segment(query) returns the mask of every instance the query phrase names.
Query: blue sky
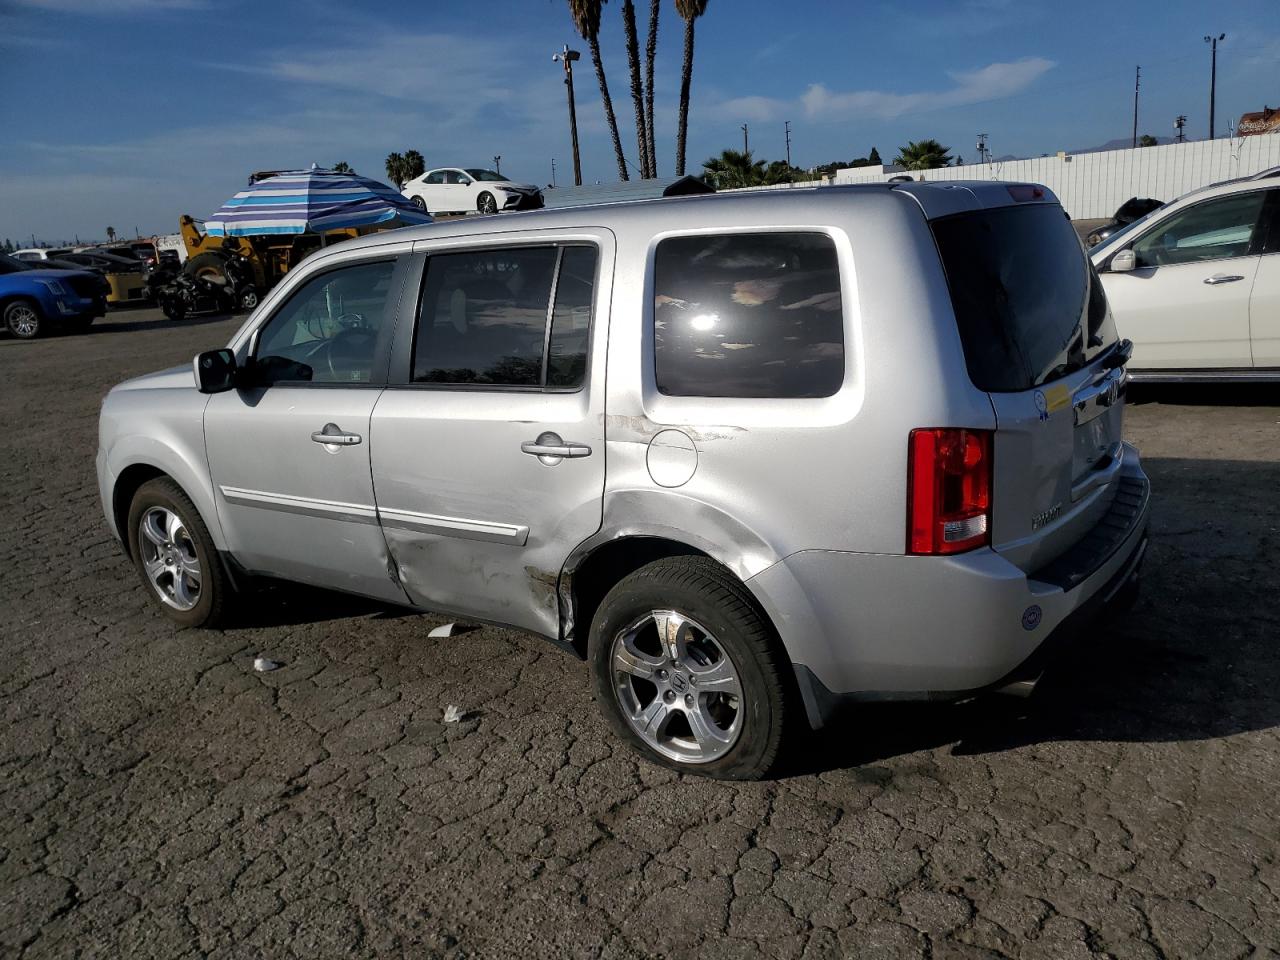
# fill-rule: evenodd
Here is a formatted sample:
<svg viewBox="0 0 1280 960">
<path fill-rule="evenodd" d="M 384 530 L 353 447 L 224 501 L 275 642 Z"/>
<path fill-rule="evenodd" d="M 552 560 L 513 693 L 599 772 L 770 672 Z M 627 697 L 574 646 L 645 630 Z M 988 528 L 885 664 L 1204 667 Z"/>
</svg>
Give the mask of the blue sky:
<svg viewBox="0 0 1280 960">
<path fill-rule="evenodd" d="M 172 232 L 182 212 L 204 217 L 239 189 L 250 170 L 349 162 L 360 172 L 384 178 L 383 159 L 389 151 L 418 148 L 430 164 L 487 165 L 500 153 L 504 174 L 548 184 L 555 156 L 560 184 L 571 174 L 564 88 L 551 52 L 576 39 L 564 0 L 500 0 L 406 3 L 238 0 L 0 0 L 0 238 L 100 238 L 108 223 L 121 232 Z M 1280 22 L 1274 0 L 1078 0 L 915 0 L 911 3 L 840 0 L 712 0 L 698 25 L 689 154 L 690 168 L 725 147 L 740 147 L 746 121 L 756 156 L 782 157 L 784 120 L 792 121 L 792 161 L 801 166 L 864 155 L 874 144 L 887 161 L 906 140 L 935 136 L 972 163 L 975 132 L 987 132 L 995 154 L 1029 155 L 1089 147 L 1130 134 L 1134 63 L 1144 67 L 1140 131 L 1168 136 L 1177 113 L 1187 113 L 1192 138 L 1207 132 L 1208 31 L 1228 33 L 1219 51 L 1218 134 L 1244 111 L 1280 104 Z M 682 28 L 670 0 L 663 0 L 658 89 L 659 172 L 672 172 Z M 617 177 L 594 76 L 585 56 L 575 77 L 586 182 Z M 611 0 L 602 30 L 605 62 L 627 152 L 636 154 L 618 0 Z M 637 0 L 643 32 L 648 0 Z"/>
</svg>

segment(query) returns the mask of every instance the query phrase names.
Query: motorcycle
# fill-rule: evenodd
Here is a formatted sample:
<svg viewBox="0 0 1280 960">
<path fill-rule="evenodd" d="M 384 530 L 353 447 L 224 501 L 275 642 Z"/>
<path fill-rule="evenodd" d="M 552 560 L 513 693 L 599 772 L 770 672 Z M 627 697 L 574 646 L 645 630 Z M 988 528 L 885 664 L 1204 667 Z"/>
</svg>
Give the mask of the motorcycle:
<svg viewBox="0 0 1280 960">
<path fill-rule="evenodd" d="M 190 315 L 200 313 L 227 313 L 253 309 L 258 305 L 259 293 L 254 284 L 252 265 L 239 251 L 235 239 L 226 239 L 221 251 L 203 253 L 189 260 L 178 270 L 171 264 L 158 264 L 147 282 L 164 314 L 171 320 L 180 321 Z"/>
</svg>

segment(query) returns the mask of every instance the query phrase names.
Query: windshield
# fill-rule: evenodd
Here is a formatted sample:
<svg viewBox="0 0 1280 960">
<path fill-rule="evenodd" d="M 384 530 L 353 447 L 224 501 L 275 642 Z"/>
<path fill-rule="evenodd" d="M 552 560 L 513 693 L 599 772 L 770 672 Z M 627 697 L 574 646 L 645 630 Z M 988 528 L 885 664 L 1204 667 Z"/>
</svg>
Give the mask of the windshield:
<svg viewBox="0 0 1280 960">
<path fill-rule="evenodd" d="M 464 171 L 475 180 L 480 181 L 501 182 L 506 180 L 507 178 L 496 172 L 485 169 L 474 169 L 468 168 Z"/>
<path fill-rule="evenodd" d="M 13 273 L 35 269 L 39 269 L 35 266 L 24 262 L 6 254 L 0 253 L 0 275 Z"/>
<path fill-rule="evenodd" d="M 990 392 L 1017 392 L 1031 389 L 1085 367 L 1118 340 L 1103 289 L 1073 227 L 1057 204 L 1034 204 L 968 212 L 933 220 L 931 226 L 944 266 L 970 378 L 977 388 Z"/>
</svg>

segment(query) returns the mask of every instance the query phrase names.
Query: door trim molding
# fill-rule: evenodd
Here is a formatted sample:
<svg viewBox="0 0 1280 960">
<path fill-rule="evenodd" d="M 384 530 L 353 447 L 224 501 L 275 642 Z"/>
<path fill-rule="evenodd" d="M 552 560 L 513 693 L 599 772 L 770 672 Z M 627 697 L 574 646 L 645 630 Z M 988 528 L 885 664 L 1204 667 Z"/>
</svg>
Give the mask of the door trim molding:
<svg viewBox="0 0 1280 960">
<path fill-rule="evenodd" d="M 226 501 L 232 504 L 315 517 L 319 518 L 377 525 L 378 519 L 376 508 L 372 505 L 367 505 L 294 496 L 220 485 L 219 490 Z"/>
<path fill-rule="evenodd" d="M 522 547 L 528 540 L 529 526 L 473 519 L 441 516 L 406 510 L 378 508 L 378 516 L 384 526 L 393 527 L 457 538 L 509 544 Z"/>
</svg>

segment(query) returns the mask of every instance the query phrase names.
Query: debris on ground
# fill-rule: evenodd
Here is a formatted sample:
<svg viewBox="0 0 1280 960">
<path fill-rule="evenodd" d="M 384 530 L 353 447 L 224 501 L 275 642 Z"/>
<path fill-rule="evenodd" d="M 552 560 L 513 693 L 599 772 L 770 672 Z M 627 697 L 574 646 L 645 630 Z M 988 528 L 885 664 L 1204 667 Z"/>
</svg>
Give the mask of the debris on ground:
<svg viewBox="0 0 1280 960">
<path fill-rule="evenodd" d="M 283 664 L 262 656 L 257 656 L 254 661 L 254 669 L 258 672 L 270 672 L 276 670 Z"/>
<path fill-rule="evenodd" d="M 463 622 L 451 622 L 435 627 L 429 631 L 428 637 L 433 638 L 446 638 L 459 635 L 477 629 L 476 625 Z"/>
<path fill-rule="evenodd" d="M 449 723 L 456 723 L 464 719 L 466 715 L 466 711 L 459 707 L 451 704 L 446 707 L 444 714 L 444 722 Z"/>
</svg>

